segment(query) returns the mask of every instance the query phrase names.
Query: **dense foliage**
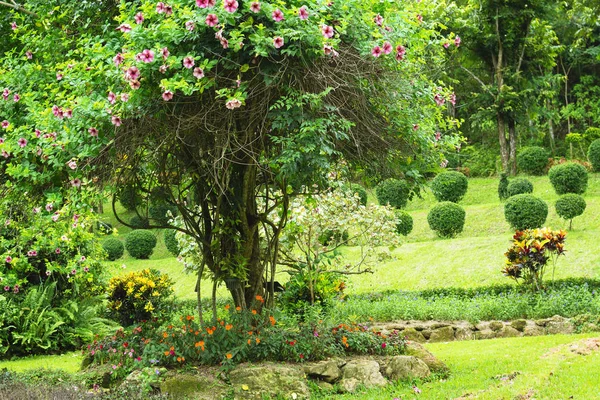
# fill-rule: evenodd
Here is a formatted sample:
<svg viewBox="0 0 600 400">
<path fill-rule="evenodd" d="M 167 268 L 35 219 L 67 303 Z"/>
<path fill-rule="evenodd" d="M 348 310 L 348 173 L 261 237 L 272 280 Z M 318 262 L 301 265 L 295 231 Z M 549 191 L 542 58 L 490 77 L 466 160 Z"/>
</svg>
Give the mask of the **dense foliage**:
<svg viewBox="0 0 600 400">
<path fill-rule="evenodd" d="M 509 198 L 504 207 L 504 212 L 505 218 L 512 228 L 518 230 L 533 229 L 542 227 L 546 220 L 548 213 L 548 206 L 546 202 L 541 199 L 530 194 L 519 194 Z"/>
<path fill-rule="evenodd" d="M 137 259 L 148 259 L 152 253 L 157 243 L 157 238 L 153 232 L 146 230 L 134 230 L 127 234 L 125 241 L 125 247 L 130 256 Z"/>
<path fill-rule="evenodd" d="M 431 185 L 432 192 L 437 200 L 441 202 L 446 201 L 457 203 L 463 198 L 467 191 L 468 187 L 468 181 L 465 175 L 456 171 L 447 171 L 439 174 L 432 180 Z"/>
<path fill-rule="evenodd" d="M 114 261 L 122 257 L 124 253 L 124 246 L 121 240 L 114 238 L 107 238 L 102 244 L 102 246 L 107 255 L 107 259 L 110 261 Z"/>
<path fill-rule="evenodd" d="M 178 256 L 180 251 L 178 242 L 176 237 L 177 231 L 172 229 L 166 229 L 163 234 L 163 238 L 165 246 L 170 253 L 175 256 Z"/>
<path fill-rule="evenodd" d="M 428 213 L 427 218 L 428 223 L 431 229 L 437 233 L 440 237 L 447 238 L 453 237 L 462 232 L 464 226 L 466 213 L 460 205 L 452 202 L 442 202 L 435 205 Z"/>
<path fill-rule="evenodd" d="M 599 172 L 600 170 L 600 139 L 596 139 L 589 145 L 587 156 L 593 167 L 594 171 Z"/>
<path fill-rule="evenodd" d="M 537 146 L 523 147 L 518 153 L 516 159 L 517 166 L 519 171 L 531 175 L 543 175 L 548 162 L 549 153 L 545 148 Z"/>
<path fill-rule="evenodd" d="M 409 200 L 410 190 L 409 184 L 404 180 L 390 178 L 380 183 L 376 188 L 376 195 L 380 205 L 388 205 L 395 208 L 400 209 L 404 208 Z"/>
<path fill-rule="evenodd" d="M 586 208 L 586 203 L 584 198 L 580 195 L 572 193 L 570 193 L 562 196 L 556 201 L 555 206 L 556 211 L 559 216 L 564 219 L 569 221 L 569 229 L 573 228 L 572 227 L 572 220 L 576 217 L 582 215 Z"/>
<path fill-rule="evenodd" d="M 353 195 L 358 195 L 361 205 L 366 206 L 367 204 L 368 199 L 368 195 L 366 189 L 360 185 L 359 184 L 351 183 L 345 187 L 345 189 L 350 191 Z"/>
<path fill-rule="evenodd" d="M 528 179 L 524 178 L 515 178 L 511 180 L 506 189 L 506 192 L 509 197 L 519 194 L 525 194 L 533 192 L 533 185 Z"/>
<path fill-rule="evenodd" d="M 550 181 L 557 194 L 562 195 L 568 193 L 582 194 L 586 191 L 588 182 L 588 173 L 585 167 L 578 163 L 571 162 L 553 166 L 549 171 L 548 174 Z"/>
<path fill-rule="evenodd" d="M 395 210 L 396 222 L 396 232 L 401 235 L 406 236 L 413 230 L 413 219 L 411 215 L 407 212 L 403 210 Z"/>
<path fill-rule="evenodd" d="M 510 196 L 508 192 L 508 187 L 509 183 L 508 176 L 505 172 L 500 174 L 500 179 L 498 185 L 498 194 L 499 198 L 501 201 L 506 199 Z"/>
</svg>

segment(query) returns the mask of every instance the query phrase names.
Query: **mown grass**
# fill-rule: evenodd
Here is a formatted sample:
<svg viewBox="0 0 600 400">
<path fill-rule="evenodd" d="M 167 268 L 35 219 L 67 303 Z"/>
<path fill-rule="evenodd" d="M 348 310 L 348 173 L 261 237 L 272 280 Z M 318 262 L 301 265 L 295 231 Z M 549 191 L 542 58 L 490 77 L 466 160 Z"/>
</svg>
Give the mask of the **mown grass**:
<svg viewBox="0 0 600 400">
<path fill-rule="evenodd" d="M 18 372 L 22 372 L 37 369 L 44 369 L 61 370 L 70 373 L 74 373 L 80 370 L 82 360 L 82 356 L 81 352 L 72 352 L 59 355 L 46 355 L 22 357 L 11 360 L 4 360 L 0 361 L 0 370 L 5 368 L 11 371 Z"/>
</svg>

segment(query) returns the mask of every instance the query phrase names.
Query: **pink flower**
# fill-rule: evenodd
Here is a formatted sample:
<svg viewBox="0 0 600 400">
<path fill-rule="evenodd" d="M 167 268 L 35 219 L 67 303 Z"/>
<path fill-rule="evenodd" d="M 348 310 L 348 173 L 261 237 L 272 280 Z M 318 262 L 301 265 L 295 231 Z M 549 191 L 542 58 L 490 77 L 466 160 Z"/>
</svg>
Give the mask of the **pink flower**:
<svg viewBox="0 0 600 400">
<path fill-rule="evenodd" d="M 81 185 L 81 180 L 78 178 L 74 178 L 76 179 L 72 179 L 70 182 L 73 187 L 79 188 Z"/>
<path fill-rule="evenodd" d="M 140 80 L 132 80 L 134 81 L 130 81 L 129 84 L 133 91 L 134 90 L 138 90 L 140 88 L 141 84 L 139 81 Z"/>
<path fill-rule="evenodd" d="M 11 29 L 13 30 L 17 30 L 18 28 L 17 24 L 14 22 L 12 22 L 11 25 Z"/>
<path fill-rule="evenodd" d="M 51 275 L 51 271 L 46 271 L 46 275 L 49 276 Z"/>
<path fill-rule="evenodd" d="M 187 21 L 185 24 L 185 26 L 186 30 L 191 31 L 193 31 L 195 28 L 195 23 L 192 21 Z"/>
<path fill-rule="evenodd" d="M 163 47 L 165 48 L 161 49 L 161 53 L 164 60 L 166 60 L 170 54 L 170 53 L 167 47 Z"/>
<path fill-rule="evenodd" d="M 456 105 L 456 97 L 455 93 L 452 93 L 450 96 L 450 100 L 449 98 L 450 103 L 454 106 Z"/>
<path fill-rule="evenodd" d="M 158 2 L 156 6 L 156 13 L 160 14 L 161 13 L 166 13 L 167 9 L 165 4 L 162 2 Z"/>
<path fill-rule="evenodd" d="M 415 394 L 420 394 L 422 392 L 418 387 L 414 386 L 413 385 L 413 390 Z"/>
<path fill-rule="evenodd" d="M 27 143 L 28 143 L 26 139 L 24 138 L 19 138 L 17 142 L 18 142 L 19 147 L 23 148 L 26 147 Z"/>
<path fill-rule="evenodd" d="M 168 67 L 168 66 L 163 64 L 163 66 L 162 64 L 159 68 L 159 72 L 164 74 L 166 71 Z"/>
<path fill-rule="evenodd" d="M 73 170 L 77 169 L 77 165 L 75 161 L 73 160 L 72 160 L 67 163 L 68 167 L 72 169 Z"/>
<path fill-rule="evenodd" d="M 445 42 L 443 45 L 444 48 L 447 49 L 449 48 L 450 44 L 451 43 Z"/>
<path fill-rule="evenodd" d="M 114 104 L 116 101 L 116 94 L 110 91 L 107 97 L 107 101 L 108 100 L 110 104 Z"/>
<path fill-rule="evenodd" d="M 460 46 L 461 42 L 461 38 L 457 35 L 454 41 L 455 46 L 458 47 Z"/>
<path fill-rule="evenodd" d="M 13 289 L 14 294 L 15 293 L 18 293 L 19 292 L 19 288 L 18 285 L 15 285 Z"/>
<path fill-rule="evenodd" d="M 30 250 L 29 252 L 28 250 L 27 256 L 30 257 L 36 257 L 38 253 L 37 252 L 36 250 Z"/>
<path fill-rule="evenodd" d="M 173 97 L 173 93 L 169 90 L 167 90 L 162 93 L 162 97 L 164 101 L 170 101 Z"/>
<path fill-rule="evenodd" d="M 90 127 L 88 130 L 89 134 L 93 137 L 97 137 L 98 135 L 98 130 L 94 127 Z"/>
<path fill-rule="evenodd" d="M 385 54 L 389 54 L 392 52 L 393 48 L 392 44 L 388 41 L 384 42 L 382 49 L 384 53 Z"/>
<path fill-rule="evenodd" d="M 261 6 L 260 2 L 256 1 L 255 1 L 251 3 L 250 7 L 250 11 L 254 13 L 258 13 L 260 10 Z"/>
<path fill-rule="evenodd" d="M 53 210 L 53 203 L 47 203 L 45 207 L 46 211 L 47 211 L 49 212 Z"/>
<path fill-rule="evenodd" d="M 64 116 L 64 117 L 68 118 L 72 118 L 73 114 L 73 113 L 72 109 L 69 109 L 65 110 L 63 114 Z"/>
<path fill-rule="evenodd" d="M 34 207 L 32 211 L 33 211 L 34 214 L 39 214 L 41 211 L 41 207 Z"/>
<path fill-rule="evenodd" d="M 12 258 L 11 256 L 7 256 L 5 260 L 6 263 L 11 263 L 13 259 Z"/>
<path fill-rule="evenodd" d="M 222 46 L 224 49 L 228 49 L 229 48 L 229 44 L 227 39 L 223 38 L 220 42 Z"/>
<path fill-rule="evenodd" d="M 275 9 L 272 13 L 272 19 L 277 22 L 284 20 L 284 16 L 283 12 L 279 9 Z"/>
<path fill-rule="evenodd" d="M 130 25 L 128 24 L 122 24 L 114 30 L 120 30 L 122 33 L 126 33 L 131 31 L 132 29 Z"/>
<path fill-rule="evenodd" d="M 3 144 L 5 141 L 5 139 L 0 137 L 0 144 Z"/>
<path fill-rule="evenodd" d="M 117 53 L 113 59 L 114 64 L 117 66 L 121 64 L 124 60 L 122 53 Z"/>
<path fill-rule="evenodd" d="M 206 23 L 209 27 L 213 27 L 217 25 L 218 23 L 218 19 L 217 15 L 213 14 L 208 14 L 205 21 Z"/>
<path fill-rule="evenodd" d="M 4 100 L 7 100 L 9 96 L 10 92 L 11 91 L 7 88 L 5 88 L 2 95 Z"/>
<path fill-rule="evenodd" d="M 309 14 L 308 10 L 306 6 L 303 6 L 298 9 L 298 15 L 301 20 L 306 20 L 309 18 Z"/>
<path fill-rule="evenodd" d="M 384 349 L 388 346 L 387 345 L 385 342 L 381 344 L 381 348 Z"/>
<path fill-rule="evenodd" d="M 85 267 L 83 268 L 84 272 L 87 272 L 85 273 L 89 272 L 89 267 Z"/>
<path fill-rule="evenodd" d="M 383 53 L 382 48 L 378 45 L 372 49 L 371 54 L 376 58 L 380 57 Z"/>
<path fill-rule="evenodd" d="M 61 252 L 60 248 L 56 248 L 55 251 L 56 254 L 60 254 Z"/>
<path fill-rule="evenodd" d="M 413 124 L 413 131 L 417 131 L 419 129 L 419 125 L 417 124 Z"/>
<path fill-rule="evenodd" d="M 194 65 L 194 61 L 193 57 L 188 56 L 183 59 L 183 66 L 188 69 L 192 68 Z"/>
<path fill-rule="evenodd" d="M 35 131 L 34 131 L 37 139 L 38 138 L 41 136 L 41 131 L 39 129 L 35 129 Z"/>
<path fill-rule="evenodd" d="M 435 94 L 434 99 L 434 100 L 438 106 L 443 106 L 445 104 L 445 100 L 442 95 L 438 94 Z"/>
<path fill-rule="evenodd" d="M 208 8 L 209 6 L 209 1 L 207 0 L 196 0 L 196 5 L 201 8 Z"/>
<path fill-rule="evenodd" d="M 3 149 L 0 153 L 4 158 L 8 158 L 10 156 L 10 152 L 9 154 L 6 150 Z"/>
<path fill-rule="evenodd" d="M 193 71 L 193 76 L 198 79 L 200 79 L 204 77 L 204 72 L 202 68 L 196 67 Z"/>
<path fill-rule="evenodd" d="M 284 39 L 282 37 L 278 36 L 273 39 L 273 41 L 274 47 L 278 49 L 282 47 L 283 47 L 284 43 Z"/>
<path fill-rule="evenodd" d="M 56 79 L 59 80 L 59 81 L 63 79 L 63 75 L 61 73 L 57 73 L 56 75 Z"/>
<path fill-rule="evenodd" d="M 379 14 L 377 14 L 374 19 L 374 21 L 378 26 L 382 26 L 383 24 L 384 18 Z"/>
<path fill-rule="evenodd" d="M 111 119 L 112 124 L 118 127 L 119 126 L 121 126 L 122 122 L 121 118 L 117 116 L 112 116 Z"/>
<path fill-rule="evenodd" d="M 140 12 L 139 12 L 135 15 L 134 19 L 136 24 L 142 24 L 144 20 L 144 17 L 142 13 Z"/>
<path fill-rule="evenodd" d="M 237 0 L 223 0 L 224 5 L 224 9 L 228 12 L 232 13 L 236 11 L 237 10 L 239 5 Z"/>
<path fill-rule="evenodd" d="M 71 274 L 74 275 L 76 275 L 77 272 L 76 269 L 72 269 L 74 270 L 71 270 Z"/>
<path fill-rule="evenodd" d="M 25 54 L 27 59 L 32 59 L 33 57 L 33 53 L 30 51 L 26 51 L 26 53 Z"/>
<path fill-rule="evenodd" d="M 125 79 L 128 80 L 135 80 L 139 78 L 140 76 L 140 72 L 138 68 L 134 66 L 133 66 L 129 68 L 128 68 L 125 73 Z"/>
<path fill-rule="evenodd" d="M 446 168 L 448 164 L 448 160 L 445 160 L 441 162 L 440 165 L 441 168 Z"/>
<path fill-rule="evenodd" d="M 4 286 L 4 290 L 7 291 L 9 291 L 10 290 L 10 286 Z"/>
<path fill-rule="evenodd" d="M 435 133 L 435 140 L 438 141 L 441 139 L 441 131 L 440 133 L 439 131 Z"/>
<path fill-rule="evenodd" d="M 240 100 L 236 99 L 232 99 L 226 102 L 226 108 L 228 108 L 230 110 L 241 107 L 242 104 Z"/>
<path fill-rule="evenodd" d="M 7 129 L 10 125 L 9 121 L 5 120 L 1 122 L 0 125 L 3 129 Z"/>
<path fill-rule="evenodd" d="M 154 53 L 153 51 L 148 49 L 144 49 L 141 54 L 140 59 L 141 61 L 146 63 L 150 63 L 154 61 Z"/>
<path fill-rule="evenodd" d="M 422 24 L 423 18 L 421 14 L 418 14 L 417 16 L 417 20 L 418 20 L 420 24 L 421 22 Z"/>
<path fill-rule="evenodd" d="M 334 35 L 334 30 L 331 26 L 327 25 L 323 25 L 322 28 L 322 33 L 325 38 L 332 38 Z"/>
<path fill-rule="evenodd" d="M 124 102 L 128 102 L 130 95 L 126 93 L 122 93 L 120 96 L 121 101 Z"/>
<path fill-rule="evenodd" d="M 406 52 L 406 50 L 403 45 L 398 45 L 396 48 L 396 60 L 398 61 L 402 61 Z"/>
</svg>

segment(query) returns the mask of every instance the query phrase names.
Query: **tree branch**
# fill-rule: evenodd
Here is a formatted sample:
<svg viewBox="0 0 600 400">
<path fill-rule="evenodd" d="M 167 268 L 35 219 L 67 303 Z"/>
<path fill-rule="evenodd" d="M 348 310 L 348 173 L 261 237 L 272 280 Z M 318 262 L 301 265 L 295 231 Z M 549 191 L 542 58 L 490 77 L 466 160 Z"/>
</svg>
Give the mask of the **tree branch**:
<svg viewBox="0 0 600 400">
<path fill-rule="evenodd" d="M 12 1 L 12 4 L 4 1 L 0 1 L 0 6 L 5 6 L 13 9 L 19 12 L 22 12 L 29 15 L 33 16 L 37 18 L 40 17 L 35 13 L 26 9 L 22 6 Z"/>
<path fill-rule="evenodd" d="M 483 89 L 493 96 L 493 94 L 491 91 L 484 82 L 471 71 L 465 67 L 461 65 L 459 65 L 461 69 L 462 69 L 470 75 L 481 85 Z"/>
</svg>

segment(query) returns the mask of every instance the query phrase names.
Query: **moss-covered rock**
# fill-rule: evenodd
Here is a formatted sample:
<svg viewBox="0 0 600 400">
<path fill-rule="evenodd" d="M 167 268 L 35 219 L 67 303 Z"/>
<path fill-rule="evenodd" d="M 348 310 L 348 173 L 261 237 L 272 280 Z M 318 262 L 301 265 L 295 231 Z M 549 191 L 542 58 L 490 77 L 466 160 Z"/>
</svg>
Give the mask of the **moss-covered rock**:
<svg viewBox="0 0 600 400">
<path fill-rule="evenodd" d="M 265 396 L 288 398 L 303 399 L 310 399 L 310 393 L 306 382 L 305 375 L 302 369 L 298 367 L 269 363 L 265 363 L 258 366 L 246 365 L 241 365 L 229 373 L 229 377 L 234 393 L 234 399 L 262 400 Z"/>
</svg>

